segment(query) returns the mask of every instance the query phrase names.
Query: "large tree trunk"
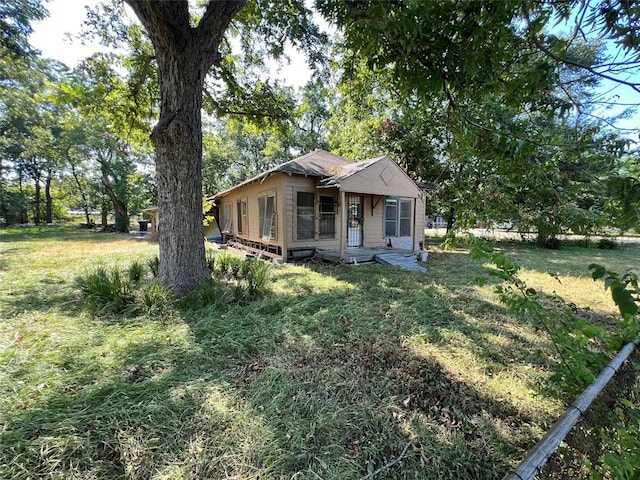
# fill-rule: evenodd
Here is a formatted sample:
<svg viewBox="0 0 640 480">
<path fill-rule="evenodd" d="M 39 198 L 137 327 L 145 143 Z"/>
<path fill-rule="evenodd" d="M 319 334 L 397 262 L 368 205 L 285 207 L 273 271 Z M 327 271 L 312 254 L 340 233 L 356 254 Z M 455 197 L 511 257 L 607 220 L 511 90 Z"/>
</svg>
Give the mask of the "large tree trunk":
<svg viewBox="0 0 640 480">
<path fill-rule="evenodd" d="M 205 258 L 202 204 L 202 147 L 201 110 L 204 79 L 211 66 L 220 59 L 218 48 L 231 19 L 242 7 L 245 0 L 210 1 L 197 27 L 191 27 L 187 0 L 160 1 L 140 0 L 126 0 L 148 32 L 154 46 L 158 66 L 161 95 L 160 118 L 151 135 L 155 150 L 158 182 L 159 232 L 159 281 L 178 294 L 186 293 L 211 277 Z"/>
<path fill-rule="evenodd" d="M 159 218 L 160 229 L 159 236 L 159 280 L 177 293 L 187 292 L 210 277 L 205 258 L 202 204 L 202 147 L 201 114 L 203 72 L 195 59 L 185 59 L 165 58 L 163 62 L 159 60 L 161 84 L 163 97 L 160 121 L 153 130 L 152 139 L 156 153 Z"/>
</svg>

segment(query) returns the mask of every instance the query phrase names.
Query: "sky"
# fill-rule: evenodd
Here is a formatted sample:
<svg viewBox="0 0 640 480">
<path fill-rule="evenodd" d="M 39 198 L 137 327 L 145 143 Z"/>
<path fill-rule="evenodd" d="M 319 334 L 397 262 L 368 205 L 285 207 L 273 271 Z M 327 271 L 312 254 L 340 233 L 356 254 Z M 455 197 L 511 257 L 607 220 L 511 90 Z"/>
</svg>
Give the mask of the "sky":
<svg viewBox="0 0 640 480">
<path fill-rule="evenodd" d="M 58 60 L 72 68 L 81 60 L 102 48 L 97 43 L 82 45 L 81 40 L 77 38 L 68 38 L 68 34 L 75 36 L 80 33 L 83 22 L 86 18 L 85 5 L 95 5 L 96 0 L 53 0 L 45 5 L 49 11 L 49 17 L 38 23 L 34 24 L 34 31 L 30 38 L 30 43 L 36 48 L 42 52 L 42 56 Z"/>
<path fill-rule="evenodd" d="M 49 12 L 49 17 L 41 22 L 35 24 L 33 33 L 30 37 L 30 43 L 41 52 L 43 57 L 52 58 L 57 60 L 72 68 L 85 58 L 98 51 L 106 51 L 104 47 L 95 42 L 83 45 L 81 39 L 77 38 L 82 29 L 82 25 L 86 17 L 86 6 L 95 6 L 99 0 L 50 0 L 46 5 Z M 281 80 L 285 84 L 297 87 L 303 86 L 309 80 L 310 72 L 305 63 L 304 57 L 293 49 L 289 47 L 286 51 L 291 58 L 291 63 L 282 67 L 280 72 L 275 72 L 275 67 L 271 74 Z M 131 16 L 135 15 L 126 6 Z"/>
</svg>

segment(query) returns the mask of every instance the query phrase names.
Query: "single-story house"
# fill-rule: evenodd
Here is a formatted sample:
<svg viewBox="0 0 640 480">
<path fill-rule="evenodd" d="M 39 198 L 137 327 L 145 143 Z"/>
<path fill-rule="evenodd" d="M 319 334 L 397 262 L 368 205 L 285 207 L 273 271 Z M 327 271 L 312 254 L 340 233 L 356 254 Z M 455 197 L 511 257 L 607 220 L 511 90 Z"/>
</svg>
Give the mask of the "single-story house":
<svg viewBox="0 0 640 480">
<path fill-rule="evenodd" d="M 300 253 L 319 250 L 335 250 L 343 260 L 347 253 L 359 249 L 394 248 L 414 252 L 421 250 L 424 239 L 425 201 L 423 192 L 402 168 L 386 156 L 365 161 L 355 162 L 322 150 L 315 151 L 277 166 L 211 197 L 217 207 L 220 230 L 226 239 L 285 261 L 298 257 Z"/>
</svg>

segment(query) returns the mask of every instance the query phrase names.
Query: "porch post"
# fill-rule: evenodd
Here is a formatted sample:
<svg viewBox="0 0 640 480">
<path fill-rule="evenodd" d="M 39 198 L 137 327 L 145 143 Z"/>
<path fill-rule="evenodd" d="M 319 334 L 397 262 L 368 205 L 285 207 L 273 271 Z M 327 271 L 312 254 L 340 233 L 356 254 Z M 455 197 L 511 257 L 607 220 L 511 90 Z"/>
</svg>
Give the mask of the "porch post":
<svg viewBox="0 0 640 480">
<path fill-rule="evenodd" d="M 417 245 L 418 232 L 417 225 L 416 219 L 417 221 L 417 215 L 418 199 L 414 197 L 413 212 L 413 223 L 412 227 L 413 235 L 412 234 L 413 240 L 412 244 L 413 243 L 412 247 L 414 253 L 418 251 L 419 246 L 419 242 Z M 424 233 L 424 228 L 423 231 Z"/>
<path fill-rule="evenodd" d="M 340 216 L 339 220 L 340 224 L 339 232 L 340 238 L 340 258 L 343 258 L 345 254 L 346 240 L 346 220 L 347 216 L 346 195 L 344 191 L 340 189 Z"/>
</svg>

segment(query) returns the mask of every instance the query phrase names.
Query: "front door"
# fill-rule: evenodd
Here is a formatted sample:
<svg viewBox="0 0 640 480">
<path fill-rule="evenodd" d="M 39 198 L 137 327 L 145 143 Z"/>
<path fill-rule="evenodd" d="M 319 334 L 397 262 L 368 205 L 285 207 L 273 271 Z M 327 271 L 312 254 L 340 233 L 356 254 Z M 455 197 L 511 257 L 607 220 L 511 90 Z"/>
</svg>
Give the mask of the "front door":
<svg viewBox="0 0 640 480">
<path fill-rule="evenodd" d="M 347 247 L 361 247 L 363 244 L 363 197 L 360 195 L 347 194 L 347 201 L 348 210 L 347 217 Z"/>
</svg>

